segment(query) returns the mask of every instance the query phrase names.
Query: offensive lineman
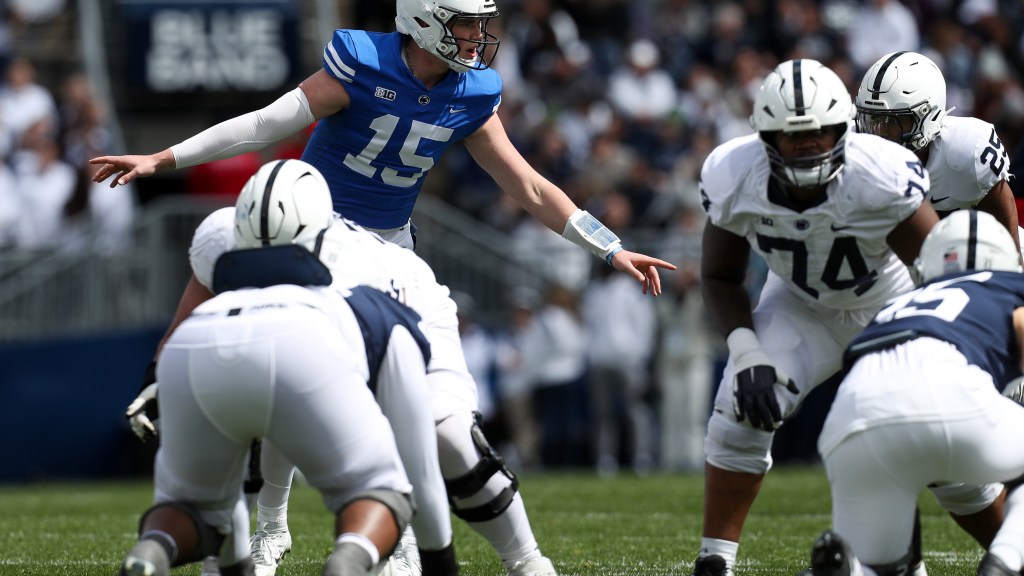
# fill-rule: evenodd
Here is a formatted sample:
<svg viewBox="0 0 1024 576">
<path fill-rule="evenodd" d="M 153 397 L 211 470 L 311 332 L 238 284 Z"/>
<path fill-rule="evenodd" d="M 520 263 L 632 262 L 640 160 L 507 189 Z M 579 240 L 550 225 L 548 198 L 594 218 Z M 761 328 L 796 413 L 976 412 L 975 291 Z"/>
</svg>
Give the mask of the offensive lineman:
<svg viewBox="0 0 1024 576">
<path fill-rule="evenodd" d="M 703 238 L 702 270 L 704 299 L 727 342 L 730 357 L 717 393 L 705 443 L 706 464 L 703 538 L 693 572 L 694 576 L 722 576 L 733 571 L 744 521 L 772 462 L 770 450 L 775 430 L 815 386 L 840 370 L 843 349 L 890 297 L 914 288 L 907 267 L 914 262 L 924 237 L 939 218 L 930 204 L 923 202 L 929 186 L 928 174 L 912 152 L 876 136 L 853 133 L 854 104 L 842 81 L 829 69 L 815 60 L 798 59 L 781 63 L 765 79 L 755 100 L 751 123 L 758 134 L 733 139 L 715 149 L 702 166 L 701 197 L 708 219 Z M 763 257 L 770 271 L 755 310 L 743 285 L 751 249 Z"/>
<path fill-rule="evenodd" d="M 155 468 L 155 503 L 140 520 L 140 538 L 121 564 L 120 576 L 169 576 L 171 568 L 219 554 L 225 576 L 249 576 L 255 573 L 248 546 L 249 514 L 241 489 L 251 443 L 259 439 L 271 442 L 298 464 L 311 484 L 321 492 L 326 506 L 335 514 L 335 546 L 323 569 L 324 576 L 371 576 L 380 560 L 391 553 L 414 511 L 410 484 L 395 447 L 396 422 L 389 422 L 376 403 L 373 392 L 398 395 L 408 404 L 426 400 L 425 365 L 429 358 L 429 344 L 420 329 L 417 314 L 376 290 L 359 286 L 350 291 L 330 288 L 330 272 L 311 252 L 299 246 L 278 246 L 224 254 L 217 266 L 218 295 L 198 306 L 178 325 L 161 350 L 159 369 L 162 433 Z"/>
<path fill-rule="evenodd" d="M 972 208 L 992 214 L 1010 233 L 1016 245 L 1020 248 L 1018 217 L 1014 197 L 1008 181 L 1010 162 L 1006 150 L 992 125 L 976 118 L 949 116 L 946 107 L 946 84 L 941 72 L 934 62 L 919 53 L 906 51 L 886 54 L 874 63 L 863 76 L 856 99 L 858 130 L 877 135 L 902 145 L 915 153 L 928 170 L 931 186 L 927 197 L 942 218 L 955 210 Z M 995 483 L 984 486 L 941 484 L 930 488 L 938 503 L 951 514 L 955 521 L 984 547 L 988 546 L 1002 521 L 1005 495 L 1002 485 Z"/>
<path fill-rule="evenodd" d="M 937 224 L 922 245 L 919 266 L 924 285 L 889 302 L 848 348 L 843 362 L 849 370 L 838 390 L 817 444 L 831 484 L 832 528 L 816 540 L 811 557 L 814 576 L 895 576 L 909 572 L 914 514 L 920 490 L 936 481 L 980 484 L 1018 479 L 1024 474 L 1024 408 L 996 390 L 1021 373 L 1024 356 L 1024 282 L 1014 237 L 989 213 L 961 209 Z M 1024 490 L 1009 488 L 1006 519 L 995 535 L 976 572 L 980 576 L 1014 576 L 1024 567 Z"/>
</svg>

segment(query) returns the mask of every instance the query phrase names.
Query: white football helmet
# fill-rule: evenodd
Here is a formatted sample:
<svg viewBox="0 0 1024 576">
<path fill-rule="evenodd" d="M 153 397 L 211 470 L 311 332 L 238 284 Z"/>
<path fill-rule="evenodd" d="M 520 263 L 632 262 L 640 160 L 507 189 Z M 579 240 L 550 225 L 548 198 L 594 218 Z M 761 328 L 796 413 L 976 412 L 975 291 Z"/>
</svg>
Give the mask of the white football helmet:
<svg viewBox="0 0 1024 576">
<path fill-rule="evenodd" d="M 497 51 L 500 41 L 497 37 L 487 32 L 487 24 L 490 19 L 499 15 L 494 0 L 397 0 L 396 9 L 396 27 L 398 32 L 408 35 L 421 47 L 446 62 L 451 69 L 457 72 L 465 72 L 471 69 L 483 69 L 488 67 Z M 482 38 L 456 38 L 450 27 L 455 19 L 477 19 Z M 457 40 L 470 41 L 477 43 L 477 55 L 470 59 L 460 57 L 460 50 Z"/>
<path fill-rule="evenodd" d="M 943 275 L 971 270 L 982 270 L 1021 271 L 1020 256 L 1010 232 L 990 213 L 966 209 L 952 212 L 933 227 L 925 239 L 915 264 L 922 281 L 926 282 Z"/>
<path fill-rule="evenodd" d="M 882 136 L 888 126 L 900 126 L 898 143 L 916 152 L 926 146 L 938 136 L 946 114 L 946 86 L 942 73 L 932 60 L 916 52 L 893 52 L 882 57 L 871 66 L 863 78 L 856 99 L 858 131 Z"/>
<path fill-rule="evenodd" d="M 817 61 L 808 59 L 797 59 L 784 62 L 776 67 L 764 80 L 755 98 L 750 124 L 759 134 L 769 159 L 773 175 L 789 185 L 800 187 L 811 187 L 825 184 L 835 178 L 843 167 L 846 137 L 853 125 L 854 109 L 852 99 L 842 80 L 830 69 Z M 820 130 L 833 126 L 837 133 L 837 142 L 829 152 L 810 157 L 786 158 L 779 153 L 775 143 L 775 136 L 781 132 Z"/>
<path fill-rule="evenodd" d="M 234 229 L 236 247 L 242 249 L 302 242 L 317 235 L 321 229 L 330 226 L 333 219 L 333 207 L 329 187 L 322 175 L 316 168 L 300 160 L 275 160 L 264 165 L 245 184 L 236 202 Z"/>
</svg>

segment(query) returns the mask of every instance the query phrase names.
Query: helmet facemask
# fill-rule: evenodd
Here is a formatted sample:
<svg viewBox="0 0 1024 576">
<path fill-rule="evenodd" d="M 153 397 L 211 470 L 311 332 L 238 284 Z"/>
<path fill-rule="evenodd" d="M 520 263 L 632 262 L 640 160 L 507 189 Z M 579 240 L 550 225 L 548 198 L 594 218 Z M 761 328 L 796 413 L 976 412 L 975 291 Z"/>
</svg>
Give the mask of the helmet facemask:
<svg viewBox="0 0 1024 576">
<path fill-rule="evenodd" d="M 900 144 L 913 151 L 917 152 L 929 144 L 938 134 L 938 128 L 926 134 L 925 125 L 940 127 L 947 112 L 924 101 L 908 109 L 892 110 L 880 110 L 858 105 L 856 121 L 858 131 L 883 137 Z"/>
<path fill-rule="evenodd" d="M 837 177 L 844 165 L 845 144 L 848 131 L 848 124 L 841 124 L 823 127 L 823 130 L 833 131 L 836 135 L 836 143 L 829 151 L 811 156 L 785 157 L 779 151 L 776 144 L 779 132 L 761 132 L 760 134 L 772 171 L 772 175 L 786 185 L 802 188 L 824 186 Z"/>
</svg>

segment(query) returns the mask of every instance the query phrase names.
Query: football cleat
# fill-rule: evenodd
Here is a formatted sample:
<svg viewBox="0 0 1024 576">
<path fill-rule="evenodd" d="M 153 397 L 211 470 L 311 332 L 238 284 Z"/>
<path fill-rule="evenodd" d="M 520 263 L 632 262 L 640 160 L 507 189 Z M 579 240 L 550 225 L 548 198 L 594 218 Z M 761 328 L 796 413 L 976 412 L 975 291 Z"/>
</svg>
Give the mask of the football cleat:
<svg viewBox="0 0 1024 576">
<path fill-rule="evenodd" d="M 422 576 L 422 566 L 415 536 L 411 526 L 406 527 L 393 553 L 388 557 L 387 561 L 377 576 Z"/>
<path fill-rule="evenodd" d="M 508 569 L 507 576 L 558 576 L 558 575 L 551 561 L 546 556 L 538 556 L 529 559 L 516 562 L 512 567 Z"/>
<path fill-rule="evenodd" d="M 250 540 L 250 554 L 255 566 L 255 576 L 274 576 L 277 568 L 284 556 L 290 551 L 292 544 L 292 539 L 286 524 L 274 522 L 262 522 Z"/>
<path fill-rule="evenodd" d="M 170 560 L 165 549 L 155 541 L 149 540 L 141 540 L 131 549 L 123 563 L 120 572 L 120 576 L 170 576 Z"/>
<path fill-rule="evenodd" d="M 698 557 L 694 563 L 693 576 L 726 576 L 729 572 L 725 559 L 721 555 L 714 554 L 712 555 Z"/>
<path fill-rule="evenodd" d="M 856 560 L 846 543 L 835 533 L 830 530 L 826 530 L 814 542 L 811 553 L 811 570 L 815 576 L 861 576 L 862 573 Z"/>
<path fill-rule="evenodd" d="M 986 553 L 983 557 L 977 569 L 976 576 L 1020 576 L 1021 572 L 1016 572 L 1009 568 L 1002 560 L 990 553 Z"/>
</svg>

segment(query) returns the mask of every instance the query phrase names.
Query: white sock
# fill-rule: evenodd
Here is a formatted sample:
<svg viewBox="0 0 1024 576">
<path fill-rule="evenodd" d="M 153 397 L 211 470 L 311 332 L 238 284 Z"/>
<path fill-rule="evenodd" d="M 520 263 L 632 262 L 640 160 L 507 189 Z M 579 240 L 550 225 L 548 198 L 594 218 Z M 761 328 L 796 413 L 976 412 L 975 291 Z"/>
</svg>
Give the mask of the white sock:
<svg viewBox="0 0 1024 576">
<path fill-rule="evenodd" d="M 732 541 L 703 537 L 701 538 L 701 548 L 697 557 L 704 557 L 713 555 L 717 555 L 721 557 L 725 560 L 727 568 L 731 573 L 736 560 L 739 543 Z"/>
<path fill-rule="evenodd" d="M 364 550 L 369 554 L 372 561 L 372 565 L 375 566 L 380 562 L 380 553 L 374 544 L 365 535 L 354 533 L 344 533 L 335 540 L 336 544 L 339 545 L 347 542 L 355 545 Z"/>
</svg>

